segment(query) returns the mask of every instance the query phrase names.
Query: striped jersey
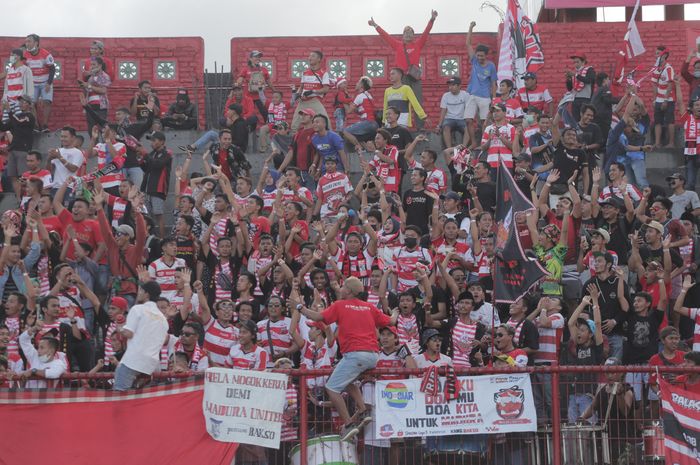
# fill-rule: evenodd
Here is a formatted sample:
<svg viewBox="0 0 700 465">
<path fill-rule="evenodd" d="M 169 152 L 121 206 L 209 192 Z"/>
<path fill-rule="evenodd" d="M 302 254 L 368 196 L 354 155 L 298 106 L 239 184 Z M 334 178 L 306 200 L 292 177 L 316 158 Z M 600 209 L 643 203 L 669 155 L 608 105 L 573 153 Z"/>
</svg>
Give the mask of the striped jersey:
<svg viewBox="0 0 700 465">
<path fill-rule="evenodd" d="M 244 351 L 240 344 L 237 344 L 232 346 L 228 355 L 226 358 L 226 366 L 230 368 L 255 370 L 258 371 L 263 371 L 266 369 L 268 362 L 268 352 L 254 344 L 249 352 Z"/>
<path fill-rule="evenodd" d="M 283 316 L 280 320 L 273 322 L 268 318 L 257 323 L 257 340 L 261 346 L 267 351 L 270 356 L 268 359 L 268 368 L 272 368 L 274 365 L 272 358 L 273 353 L 280 354 L 292 347 L 292 340 L 290 331 L 291 319 Z M 270 344 L 272 344 L 272 350 L 270 350 Z M 268 332 L 268 324 L 269 326 L 269 335 Z"/>
<path fill-rule="evenodd" d="M 321 346 L 317 347 L 315 343 L 306 340 L 301 352 L 301 361 L 300 366 L 307 369 L 316 369 L 331 368 L 337 352 L 337 344 L 335 343 L 329 348 L 325 340 Z M 320 376 L 314 378 L 310 377 L 306 378 L 308 387 L 324 387 L 328 376 Z"/>
<path fill-rule="evenodd" d="M 535 363 L 547 362 L 552 364 L 556 364 L 558 360 L 558 352 L 565 324 L 565 318 L 559 313 L 553 313 L 547 316 L 551 324 L 551 327 L 542 327 L 539 323 L 539 317 L 535 321 L 539 334 L 539 349 L 535 354 Z"/>
<path fill-rule="evenodd" d="M 375 154 L 373 159 L 369 163 L 376 171 L 376 176 L 383 181 L 385 191 L 398 193 L 399 189 L 399 184 L 401 176 L 401 171 L 398 160 L 399 160 L 399 155 L 398 148 L 392 145 L 387 145 L 384 149 L 382 154 L 384 157 L 388 157 L 393 161 L 390 163 L 383 161 Z"/>
<path fill-rule="evenodd" d="M 296 388 L 290 380 L 285 395 L 286 404 L 283 415 L 284 421 L 281 428 L 280 437 L 280 441 L 296 441 L 298 438 L 297 430 L 294 426 L 294 414 L 298 408 L 298 394 Z"/>
<path fill-rule="evenodd" d="M 397 292 L 403 292 L 417 285 L 417 281 L 413 275 L 413 272 L 417 266 L 420 259 L 432 264 L 432 257 L 430 253 L 427 249 L 419 247 L 410 252 L 406 247 L 402 247 L 392 256 L 392 261 L 396 264 L 398 279 Z"/>
<path fill-rule="evenodd" d="M 94 148 L 97 154 L 98 169 L 102 169 L 110 163 L 115 162 L 119 167 L 117 159 L 122 159 L 120 164 L 123 164 L 123 159 L 126 155 L 126 145 L 120 142 L 115 142 L 112 146 L 117 153 L 108 153 L 109 151 L 106 143 L 99 143 Z M 109 188 L 118 187 L 122 180 L 125 179 L 120 169 L 109 174 L 99 177 L 100 182 L 104 188 Z"/>
<path fill-rule="evenodd" d="M 670 64 L 665 63 L 663 68 L 655 68 L 652 74 L 651 80 L 656 86 L 655 103 L 672 102 L 674 101 L 674 71 Z"/>
<path fill-rule="evenodd" d="M 168 299 L 170 301 L 174 299 L 177 293 L 177 289 L 175 280 L 175 276 L 177 269 L 186 267 L 186 264 L 184 260 L 179 258 L 175 258 L 172 265 L 167 265 L 163 259 L 163 256 L 150 264 L 148 268 L 149 276 L 159 284 L 161 289 L 161 297 Z"/>
<path fill-rule="evenodd" d="M 23 95 L 28 95 L 34 98 L 34 89 L 25 87 L 33 84 L 33 77 L 31 69 L 27 65 L 22 65 L 16 68 L 11 67 L 6 71 L 5 84 L 7 90 L 3 97 L 3 100 L 16 100 Z"/>
<path fill-rule="evenodd" d="M 420 339 L 419 328 L 416 316 L 412 313 L 407 315 L 400 313 L 398 317 L 396 326 L 399 340 L 399 345 L 406 345 L 412 354 L 418 354 L 420 351 Z"/>
<path fill-rule="evenodd" d="M 215 365 L 225 366 L 227 362 L 227 356 L 229 355 L 231 347 L 237 344 L 239 336 L 239 332 L 238 328 L 232 325 L 224 327 L 218 320 L 211 318 L 204 325 L 205 332 L 203 348 L 207 351 L 210 361 Z"/>
<path fill-rule="evenodd" d="M 23 55 L 26 60 L 26 64 L 32 71 L 34 84 L 37 85 L 44 84 L 48 82 L 51 67 L 55 65 L 54 59 L 50 52 L 44 49 L 39 49 L 36 55 L 34 55 L 26 49 Z"/>
<path fill-rule="evenodd" d="M 458 319 L 452 329 L 452 340 L 453 352 L 452 357 L 454 366 L 458 368 L 471 367 L 469 358 L 473 348 L 472 344 L 475 339 L 476 341 L 477 323 L 472 321 L 470 324 L 465 323 Z"/>
<path fill-rule="evenodd" d="M 503 159 L 507 168 L 513 168 L 513 158 L 512 147 L 504 144 L 500 137 L 503 136 L 512 143 L 515 139 L 516 135 L 516 130 L 514 126 L 510 124 L 499 126 L 492 124 L 487 127 L 483 132 L 481 143 L 483 145 L 490 141 L 487 151 L 487 161 L 492 168 L 498 167 L 499 163 L 499 157 Z"/>
</svg>

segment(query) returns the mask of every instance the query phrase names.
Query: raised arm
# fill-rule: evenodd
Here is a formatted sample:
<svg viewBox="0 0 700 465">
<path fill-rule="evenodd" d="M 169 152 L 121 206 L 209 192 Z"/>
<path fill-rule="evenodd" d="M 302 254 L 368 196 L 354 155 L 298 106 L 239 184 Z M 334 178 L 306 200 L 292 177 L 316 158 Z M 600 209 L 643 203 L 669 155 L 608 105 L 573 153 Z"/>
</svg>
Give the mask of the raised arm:
<svg viewBox="0 0 700 465">
<path fill-rule="evenodd" d="M 473 30 L 476 25 L 476 21 L 472 21 L 469 26 L 467 35 L 466 44 L 467 53 L 470 60 L 474 57 L 475 53 L 474 49 L 472 45 L 472 38 Z"/>
</svg>

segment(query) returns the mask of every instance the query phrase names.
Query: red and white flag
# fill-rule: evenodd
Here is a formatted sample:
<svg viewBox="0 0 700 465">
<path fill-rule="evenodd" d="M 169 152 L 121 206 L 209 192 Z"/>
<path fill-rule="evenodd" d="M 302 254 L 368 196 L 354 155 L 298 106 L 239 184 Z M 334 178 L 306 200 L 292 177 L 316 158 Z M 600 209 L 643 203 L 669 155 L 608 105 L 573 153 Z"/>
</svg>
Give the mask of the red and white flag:
<svg viewBox="0 0 700 465">
<path fill-rule="evenodd" d="M 508 0 L 508 7 L 504 23 L 499 52 L 499 59 L 497 76 L 498 80 L 509 79 L 515 83 L 517 89 L 524 85 L 522 78 L 526 72 L 535 72 L 544 65 L 544 56 L 542 47 L 535 23 L 527 16 L 517 0 Z"/>
<path fill-rule="evenodd" d="M 618 53 L 613 80 L 613 84 L 616 89 L 624 91 L 624 87 L 628 82 L 628 76 L 630 73 L 626 70 L 629 60 L 644 53 L 646 51 L 643 45 L 641 37 L 637 28 L 635 19 L 640 5 L 640 0 L 637 0 L 625 35 L 622 48 Z M 630 84 L 634 84 L 633 80 Z"/>
</svg>

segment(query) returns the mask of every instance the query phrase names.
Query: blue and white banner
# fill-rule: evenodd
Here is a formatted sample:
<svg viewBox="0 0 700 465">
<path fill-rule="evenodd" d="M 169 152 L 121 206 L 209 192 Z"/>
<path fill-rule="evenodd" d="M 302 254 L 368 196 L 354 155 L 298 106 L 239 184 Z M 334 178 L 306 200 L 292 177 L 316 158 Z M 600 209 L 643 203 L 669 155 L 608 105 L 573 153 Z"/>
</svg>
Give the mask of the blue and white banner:
<svg viewBox="0 0 700 465">
<path fill-rule="evenodd" d="M 434 436 L 461 434 L 483 434 L 536 431 L 537 421 L 530 378 L 527 373 L 462 377 L 458 377 L 457 388 L 458 398 L 447 402 L 443 394 L 444 378 L 440 378 L 440 395 L 432 396 L 420 392 L 421 378 L 416 378 L 403 380 L 377 381 L 375 392 L 375 430 L 377 438 L 392 438 Z"/>
</svg>

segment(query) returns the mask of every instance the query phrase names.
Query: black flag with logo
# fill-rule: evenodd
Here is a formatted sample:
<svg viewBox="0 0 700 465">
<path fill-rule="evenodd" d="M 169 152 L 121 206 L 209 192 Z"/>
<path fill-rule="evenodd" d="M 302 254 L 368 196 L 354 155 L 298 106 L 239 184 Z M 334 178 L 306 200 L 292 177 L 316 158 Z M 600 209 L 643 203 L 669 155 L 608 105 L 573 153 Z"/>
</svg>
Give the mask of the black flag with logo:
<svg viewBox="0 0 700 465">
<path fill-rule="evenodd" d="M 548 274 L 544 268 L 534 256 L 528 257 L 523 249 L 516 226 L 516 214 L 524 215 L 529 211 L 534 211 L 535 207 L 529 199 L 520 191 L 509 170 L 501 159 L 497 172 L 497 191 L 495 221 L 497 226 L 496 239 L 496 251 L 494 281 L 494 297 L 496 303 L 512 303 L 518 300 L 532 287 Z"/>
</svg>

